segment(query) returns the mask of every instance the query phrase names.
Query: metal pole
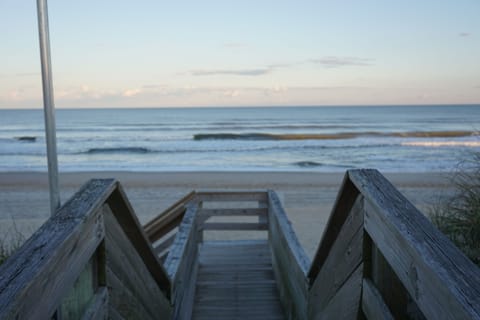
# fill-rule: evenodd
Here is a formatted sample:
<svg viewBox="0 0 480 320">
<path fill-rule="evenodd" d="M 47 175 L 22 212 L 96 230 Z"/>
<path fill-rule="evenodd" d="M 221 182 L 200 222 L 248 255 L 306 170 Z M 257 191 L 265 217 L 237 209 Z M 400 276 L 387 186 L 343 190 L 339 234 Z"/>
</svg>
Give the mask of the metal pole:
<svg viewBox="0 0 480 320">
<path fill-rule="evenodd" d="M 46 138 L 48 166 L 49 180 L 50 199 L 51 215 L 53 216 L 60 205 L 57 156 L 56 139 L 55 116 L 51 63 L 49 33 L 47 0 L 37 0 L 38 26 L 39 32 L 41 63 L 43 92 L 44 111 Z"/>
</svg>

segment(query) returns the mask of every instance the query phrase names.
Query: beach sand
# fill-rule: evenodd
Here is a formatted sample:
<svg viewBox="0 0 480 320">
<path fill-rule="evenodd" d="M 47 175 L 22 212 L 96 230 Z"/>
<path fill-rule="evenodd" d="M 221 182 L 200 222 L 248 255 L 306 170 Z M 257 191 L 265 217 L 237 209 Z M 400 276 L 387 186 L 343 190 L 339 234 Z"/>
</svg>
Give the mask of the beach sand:
<svg viewBox="0 0 480 320">
<path fill-rule="evenodd" d="M 278 172 L 169 172 L 165 173 L 105 172 L 84 172 L 80 173 L 60 173 L 61 197 L 63 203 L 91 178 L 116 178 L 121 182 L 134 209 L 141 223 L 146 223 L 188 192 L 195 190 L 211 189 L 220 190 L 272 189 L 277 192 L 301 243 L 310 257 L 312 257 L 320 240 L 343 179 L 344 173 Z M 0 173 L 0 237 L 9 241 L 19 232 L 28 238 L 49 216 L 48 182 L 46 173 Z M 442 195 L 451 192 L 446 173 L 392 173 L 384 175 L 418 208 L 424 213 Z"/>
</svg>

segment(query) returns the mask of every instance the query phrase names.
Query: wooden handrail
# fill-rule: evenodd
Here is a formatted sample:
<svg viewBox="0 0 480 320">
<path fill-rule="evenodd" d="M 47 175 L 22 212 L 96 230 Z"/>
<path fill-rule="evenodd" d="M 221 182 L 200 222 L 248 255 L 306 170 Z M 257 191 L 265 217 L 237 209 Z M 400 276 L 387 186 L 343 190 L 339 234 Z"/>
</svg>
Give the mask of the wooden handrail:
<svg viewBox="0 0 480 320">
<path fill-rule="evenodd" d="M 187 206 L 186 212 L 180 225 L 170 251 L 165 262 L 166 269 L 171 280 L 172 285 L 171 290 L 171 302 L 174 307 L 172 317 L 172 319 L 190 319 L 193 308 L 193 303 L 198 265 L 198 233 L 196 228 L 196 224 L 198 207 L 198 203 L 193 203 Z"/>
<path fill-rule="evenodd" d="M 311 286 L 309 296 L 309 317 L 315 317 L 320 312 L 325 317 L 335 314 L 339 316 L 355 316 L 363 307 L 365 314 L 375 312 L 388 318 L 420 313 L 428 319 L 480 319 L 480 269 L 476 266 L 437 229 L 389 182 L 376 170 L 349 170 L 346 175 L 340 192 L 308 274 Z M 350 308 L 339 309 L 340 301 L 347 301 Z"/>
<path fill-rule="evenodd" d="M 127 278 L 137 276 L 123 270 L 129 265 L 130 270 L 138 269 L 142 278 L 155 284 L 130 301 L 124 303 L 122 312 L 128 312 L 128 304 L 142 305 L 144 313 L 141 317 L 153 319 L 160 314 L 169 317 L 171 309 L 168 299 L 170 295 L 170 282 L 166 272 L 158 260 L 119 183 L 112 179 L 90 180 L 86 184 L 44 224 L 26 242 L 19 250 L 0 266 L 0 319 L 29 319 L 33 318 L 48 319 L 55 315 L 59 317 L 66 304 L 65 297 L 75 292 L 74 282 L 82 281 L 83 274 L 89 279 L 86 283 L 96 282 L 91 302 L 85 309 L 74 307 L 76 313 L 84 311 L 84 315 L 105 315 L 108 307 L 112 313 L 118 312 L 114 308 L 119 297 L 137 289 L 133 286 L 125 287 L 125 283 L 133 284 L 135 280 Z M 141 297 L 151 298 L 151 303 L 137 301 Z M 107 304 L 110 295 L 113 301 Z M 129 259 L 122 263 L 120 259 Z"/>
<path fill-rule="evenodd" d="M 179 225 L 185 213 L 185 205 L 195 197 L 196 193 L 194 190 L 183 197 L 161 213 L 143 226 L 144 230 L 151 242 L 155 242 L 162 237 L 171 230 Z"/>
<path fill-rule="evenodd" d="M 56 214 L 44 224 L 27 240 L 25 244 L 0 266 L 0 319 L 27 319 L 35 317 L 46 319 L 52 317 L 59 305 L 61 298 L 65 296 L 82 270 L 84 266 L 93 254 L 104 237 L 105 231 L 99 217 L 101 217 L 101 207 L 111 193 L 116 188 L 117 184 L 114 180 L 94 180 L 82 187 L 80 191 L 59 209 Z M 68 254 L 75 247 L 76 253 Z"/>
<path fill-rule="evenodd" d="M 268 193 L 268 199 L 269 241 L 272 252 L 272 262 L 281 301 L 285 312 L 288 319 L 306 319 L 307 315 L 308 290 L 307 275 L 308 269 L 310 265 L 310 261 L 299 241 L 276 193 L 270 190 Z"/>
</svg>

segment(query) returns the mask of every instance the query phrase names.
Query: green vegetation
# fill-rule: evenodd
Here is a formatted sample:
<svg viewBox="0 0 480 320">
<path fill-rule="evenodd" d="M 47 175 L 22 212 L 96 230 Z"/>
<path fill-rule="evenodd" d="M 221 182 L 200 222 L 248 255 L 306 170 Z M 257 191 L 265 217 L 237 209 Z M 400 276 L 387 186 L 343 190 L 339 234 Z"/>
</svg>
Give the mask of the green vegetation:
<svg viewBox="0 0 480 320">
<path fill-rule="evenodd" d="M 460 163 L 452 178 L 452 183 L 455 189 L 454 194 L 444 199 L 430 210 L 430 215 L 433 223 L 444 233 L 475 263 L 480 266 L 480 153 L 474 153 L 471 158 Z"/>
<path fill-rule="evenodd" d="M 14 219 L 13 219 L 12 229 L 9 231 L 12 232 L 12 236 L 8 238 L 8 234 L 3 237 L 0 241 L 0 266 L 5 261 L 26 241 L 25 236 L 18 230 Z"/>
</svg>

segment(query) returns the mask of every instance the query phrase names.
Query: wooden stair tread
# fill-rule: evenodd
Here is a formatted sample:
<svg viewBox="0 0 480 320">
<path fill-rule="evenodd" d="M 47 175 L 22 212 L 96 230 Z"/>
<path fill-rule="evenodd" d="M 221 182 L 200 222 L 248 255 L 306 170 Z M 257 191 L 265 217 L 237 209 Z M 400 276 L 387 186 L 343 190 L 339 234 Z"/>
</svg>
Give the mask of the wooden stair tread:
<svg viewBox="0 0 480 320">
<path fill-rule="evenodd" d="M 207 319 L 284 319 L 283 311 L 278 294 L 272 266 L 270 249 L 267 241 L 261 240 L 253 241 L 238 241 L 206 242 L 201 245 L 199 252 L 199 269 L 197 279 L 192 319 L 198 320 Z"/>
</svg>

